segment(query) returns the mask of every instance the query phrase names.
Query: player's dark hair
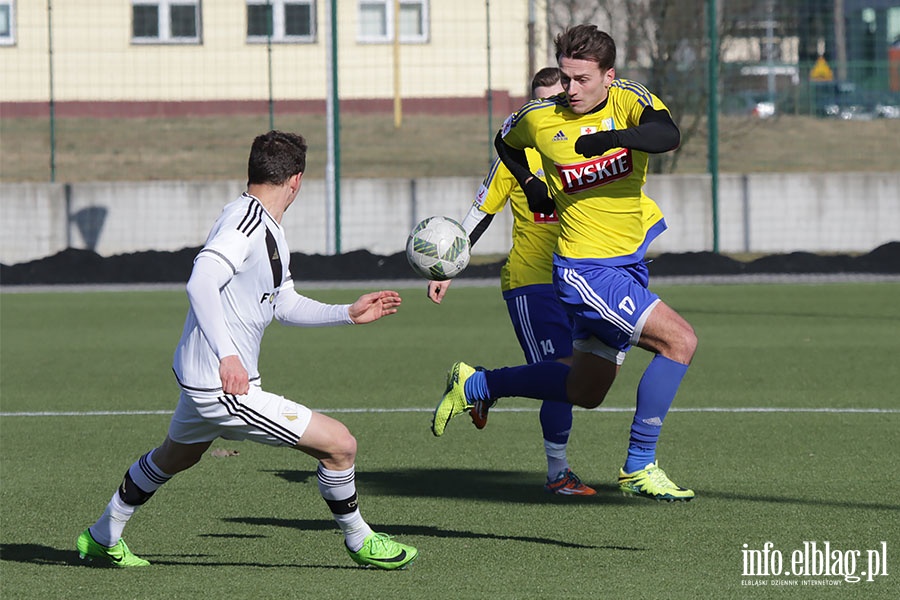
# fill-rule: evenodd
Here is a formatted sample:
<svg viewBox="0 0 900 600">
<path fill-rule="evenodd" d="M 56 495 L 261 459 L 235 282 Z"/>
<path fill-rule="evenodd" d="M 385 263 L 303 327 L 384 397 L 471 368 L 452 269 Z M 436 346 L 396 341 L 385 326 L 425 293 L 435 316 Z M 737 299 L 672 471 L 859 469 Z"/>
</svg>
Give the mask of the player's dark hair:
<svg viewBox="0 0 900 600">
<path fill-rule="evenodd" d="M 557 67 L 545 67 L 536 72 L 533 77 L 531 83 L 531 97 L 535 99 L 535 92 L 538 87 L 549 87 L 557 84 L 560 80 L 559 71 Z"/>
<path fill-rule="evenodd" d="M 588 24 L 581 24 L 569 28 L 556 36 L 555 43 L 557 62 L 561 58 L 565 58 L 596 61 L 601 69 L 606 70 L 615 67 L 616 53 L 616 47 L 614 41 L 609 34 L 598 29 L 596 25 Z"/>
<path fill-rule="evenodd" d="M 304 172 L 306 167 L 306 155 L 308 146 L 304 137 L 298 134 L 273 130 L 256 137 L 252 145 L 248 165 L 248 185 L 255 184 L 263 184 L 280 185 L 296 174 Z"/>
</svg>

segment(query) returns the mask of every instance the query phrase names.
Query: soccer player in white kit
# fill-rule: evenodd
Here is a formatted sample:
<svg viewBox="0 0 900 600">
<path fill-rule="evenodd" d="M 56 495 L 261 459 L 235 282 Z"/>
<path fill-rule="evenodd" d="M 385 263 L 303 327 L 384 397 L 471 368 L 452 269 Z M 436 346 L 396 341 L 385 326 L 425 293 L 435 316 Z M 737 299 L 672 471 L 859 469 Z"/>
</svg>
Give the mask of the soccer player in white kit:
<svg viewBox="0 0 900 600">
<path fill-rule="evenodd" d="M 119 567 L 143 567 L 151 563 L 131 553 L 121 536 L 128 519 L 172 476 L 196 464 L 215 439 L 248 440 L 270 445 L 292 447 L 318 459 L 318 488 L 344 535 L 347 552 L 357 564 L 385 569 L 403 568 L 417 557 L 418 550 L 372 530 L 360 514 L 355 484 L 356 440 L 342 423 L 290 400 L 262 389 L 258 363 L 263 332 L 273 319 L 290 326 L 322 326 L 369 323 L 396 312 L 402 300 L 394 290 L 367 293 L 349 305 L 326 305 L 296 293 L 289 267 L 290 253 L 281 224 L 282 216 L 298 195 L 305 167 L 307 146 L 303 136 L 273 130 L 255 138 L 248 160 L 248 190 L 224 208 L 197 257 L 186 288 L 190 304 L 181 339 L 175 351 L 173 369 L 182 392 L 165 440 L 159 447 L 141 456 L 128 470 L 101 517 L 78 537 L 76 545 L 82 559 L 102 558 Z"/>
</svg>

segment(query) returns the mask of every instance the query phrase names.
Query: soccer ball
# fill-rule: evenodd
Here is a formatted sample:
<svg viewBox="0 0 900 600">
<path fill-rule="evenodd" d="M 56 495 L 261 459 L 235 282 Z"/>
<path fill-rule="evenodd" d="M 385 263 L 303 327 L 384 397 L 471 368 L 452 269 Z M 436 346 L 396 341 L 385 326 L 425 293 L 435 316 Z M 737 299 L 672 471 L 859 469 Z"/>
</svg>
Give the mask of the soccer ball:
<svg viewBox="0 0 900 600">
<path fill-rule="evenodd" d="M 468 265 L 470 258 L 470 247 L 468 237 L 465 231 L 457 221 L 444 216 L 433 216 L 419 222 L 407 238 L 406 255 L 409 263 L 415 272 L 422 277 L 429 280 L 442 281 L 450 279 L 460 274 Z"/>
</svg>

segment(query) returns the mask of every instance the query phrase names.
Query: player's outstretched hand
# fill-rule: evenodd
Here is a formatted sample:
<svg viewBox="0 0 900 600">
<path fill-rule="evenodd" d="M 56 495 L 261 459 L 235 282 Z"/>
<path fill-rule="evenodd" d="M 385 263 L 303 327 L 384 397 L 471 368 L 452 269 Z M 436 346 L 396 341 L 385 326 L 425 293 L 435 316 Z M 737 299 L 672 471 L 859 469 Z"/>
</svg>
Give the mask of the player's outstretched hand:
<svg viewBox="0 0 900 600">
<path fill-rule="evenodd" d="M 546 183 L 537 177 L 532 177 L 527 180 L 522 188 L 527 200 L 529 208 L 531 211 L 548 215 L 552 214 L 555 210 L 555 204 L 550 195 Z"/>
<path fill-rule="evenodd" d="M 396 313 L 401 301 L 400 295 L 394 291 L 380 291 L 366 294 L 362 296 L 349 307 L 349 315 L 353 322 L 357 324 L 369 323 L 379 319 L 384 316 Z"/>
<path fill-rule="evenodd" d="M 614 131 L 601 131 L 596 133 L 581 135 L 576 141 L 574 147 L 576 152 L 588 158 L 602 155 L 613 148 L 618 147 L 619 143 L 616 135 Z"/>
<path fill-rule="evenodd" d="M 451 283 L 451 280 L 447 280 L 443 281 L 429 281 L 427 292 L 428 298 L 432 300 L 435 304 L 440 304 L 448 289 Z"/>
</svg>

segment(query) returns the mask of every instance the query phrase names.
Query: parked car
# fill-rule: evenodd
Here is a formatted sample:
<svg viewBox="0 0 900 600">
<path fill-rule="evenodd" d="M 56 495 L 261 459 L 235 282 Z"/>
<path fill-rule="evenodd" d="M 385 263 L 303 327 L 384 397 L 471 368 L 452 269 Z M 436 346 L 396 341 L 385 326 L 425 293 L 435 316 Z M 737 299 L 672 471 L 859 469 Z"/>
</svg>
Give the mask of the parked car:
<svg viewBox="0 0 900 600">
<path fill-rule="evenodd" d="M 781 112 L 778 107 L 778 99 L 770 99 L 769 92 L 764 91 L 749 91 L 739 92 L 723 98 L 722 111 L 725 114 L 747 116 L 764 119 L 770 118 Z"/>
<path fill-rule="evenodd" d="M 814 85 L 816 113 L 820 116 L 831 118 L 869 120 L 877 118 L 900 118 L 900 94 L 885 92 L 862 91 L 852 82 L 825 82 Z"/>
<path fill-rule="evenodd" d="M 874 110 L 876 118 L 900 119 L 900 93 L 885 93 L 876 98 L 874 106 Z"/>
</svg>

